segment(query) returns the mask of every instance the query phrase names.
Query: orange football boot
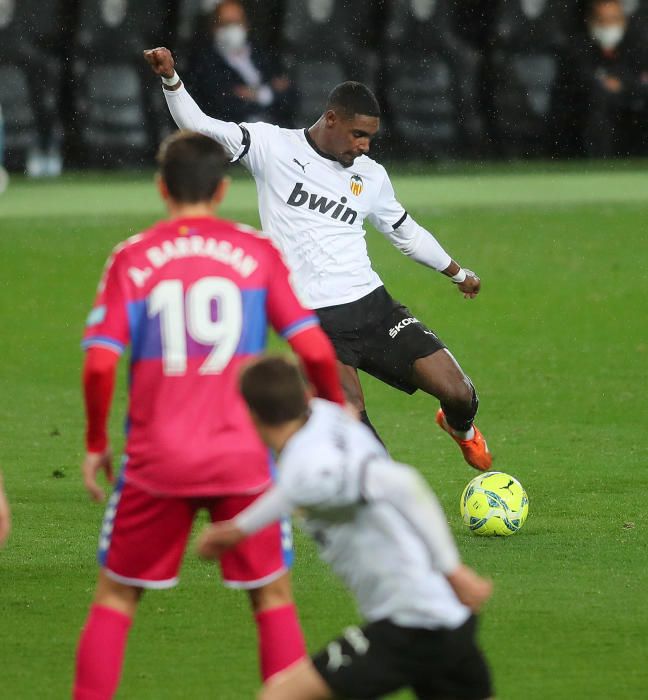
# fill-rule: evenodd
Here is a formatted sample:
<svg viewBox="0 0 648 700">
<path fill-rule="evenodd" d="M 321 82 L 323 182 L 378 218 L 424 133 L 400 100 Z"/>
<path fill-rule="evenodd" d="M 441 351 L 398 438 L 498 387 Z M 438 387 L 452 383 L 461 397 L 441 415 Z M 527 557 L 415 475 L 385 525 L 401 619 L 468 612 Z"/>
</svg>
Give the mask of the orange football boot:
<svg viewBox="0 0 648 700">
<path fill-rule="evenodd" d="M 439 409 L 435 417 L 436 422 L 442 429 L 448 433 L 459 446 L 463 454 L 465 461 L 474 468 L 480 471 L 485 471 L 489 470 L 492 464 L 492 456 L 488 448 L 486 441 L 476 425 L 473 425 L 475 435 L 469 440 L 464 440 L 454 435 L 446 420 L 442 409 Z"/>
</svg>

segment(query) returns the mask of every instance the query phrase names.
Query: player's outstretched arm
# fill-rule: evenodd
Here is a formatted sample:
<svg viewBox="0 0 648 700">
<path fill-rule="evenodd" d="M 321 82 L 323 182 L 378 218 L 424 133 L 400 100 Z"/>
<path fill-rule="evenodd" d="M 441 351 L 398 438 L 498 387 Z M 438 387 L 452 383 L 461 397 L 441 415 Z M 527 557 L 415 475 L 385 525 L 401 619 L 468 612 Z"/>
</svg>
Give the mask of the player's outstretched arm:
<svg viewBox="0 0 648 700">
<path fill-rule="evenodd" d="M 232 520 L 207 526 L 198 539 L 197 548 L 198 554 L 204 559 L 216 559 L 227 549 L 235 545 L 246 537 L 256 532 L 290 514 L 292 510 L 292 506 L 281 488 L 276 485 Z"/>
<path fill-rule="evenodd" d="M 461 601 L 476 612 L 490 595 L 492 590 L 492 584 L 478 575 L 462 563 L 443 510 L 436 497 L 420 474 L 409 466 L 375 461 L 368 466 L 366 474 L 365 492 L 368 497 L 390 502 L 412 526 L 426 545 L 435 568 L 444 575 Z"/>
<path fill-rule="evenodd" d="M 84 486 L 92 500 L 99 502 L 105 500 L 105 492 L 98 482 L 98 476 L 100 472 L 104 473 L 106 478 L 109 483 L 114 483 L 114 478 L 112 464 L 112 451 L 108 448 L 102 452 L 87 452 L 81 465 L 81 469 Z"/>
<path fill-rule="evenodd" d="M 86 414 L 86 454 L 82 463 L 81 469 L 84 486 L 92 499 L 101 502 L 105 497 L 104 489 L 98 484 L 97 478 L 100 472 L 104 473 L 109 483 L 113 483 L 112 454 L 108 444 L 107 429 L 107 422 L 114 389 L 116 371 L 119 355 L 113 351 L 102 347 L 90 347 L 86 353 L 83 371 L 83 391 Z"/>
<path fill-rule="evenodd" d="M 246 537 L 246 534 L 238 528 L 232 520 L 213 524 L 205 528 L 199 537 L 196 545 L 199 556 L 204 559 L 212 560 L 216 560 L 229 548 L 237 544 Z"/>
<path fill-rule="evenodd" d="M 175 74 L 175 61 L 170 50 L 165 47 L 159 47 L 152 49 L 144 50 L 143 53 L 144 58 L 151 67 L 154 73 L 163 79 L 172 80 Z M 167 90 L 174 91 L 181 87 L 182 83 L 179 79 L 165 84 Z"/>
<path fill-rule="evenodd" d="M 292 349 L 301 360 L 309 380 L 317 392 L 318 396 L 344 406 L 346 401 L 340 380 L 335 352 L 329 339 L 319 326 L 313 326 L 291 337 L 288 341 Z"/>
<path fill-rule="evenodd" d="M 447 254 L 435 237 L 407 214 L 406 218 L 400 226 L 387 234 L 393 244 L 405 254 L 422 264 L 435 269 L 451 279 L 466 298 L 473 298 L 479 293 L 481 286 L 481 280 L 474 272 L 462 267 Z"/>
<path fill-rule="evenodd" d="M 4 490 L 2 475 L 0 473 L 0 548 L 4 545 L 8 538 L 11 530 L 11 515 L 9 503 Z"/>
<path fill-rule="evenodd" d="M 480 576 L 468 566 L 460 564 L 455 570 L 447 574 L 446 577 L 460 601 L 474 612 L 478 612 L 482 606 L 490 597 L 492 593 L 493 585 L 491 581 Z"/>
<path fill-rule="evenodd" d="M 392 244 L 404 254 L 422 264 L 438 271 L 451 278 L 466 298 L 474 298 L 480 291 L 481 281 L 474 272 L 462 268 L 444 249 L 434 236 L 412 218 L 398 201 L 388 175 L 385 170 L 383 183 L 376 203 L 368 218 L 375 227 L 390 240 Z"/>
<path fill-rule="evenodd" d="M 228 122 L 213 118 L 205 114 L 189 94 L 175 70 L 175 62 L 170 50 L 164 47 L 160 47 L 143 51 L 143 56 L 155 74 L 161 77 L 163 84 L 163 91 L 170 112 L 175 122 L 179 128 L 192 130 L 203 134 L 212 138 L 223 146 L 228 152 L 232 158 L 242 157 L 245 147 L 245 133 L 243 129 L 233 122 Z"/>
</svg>

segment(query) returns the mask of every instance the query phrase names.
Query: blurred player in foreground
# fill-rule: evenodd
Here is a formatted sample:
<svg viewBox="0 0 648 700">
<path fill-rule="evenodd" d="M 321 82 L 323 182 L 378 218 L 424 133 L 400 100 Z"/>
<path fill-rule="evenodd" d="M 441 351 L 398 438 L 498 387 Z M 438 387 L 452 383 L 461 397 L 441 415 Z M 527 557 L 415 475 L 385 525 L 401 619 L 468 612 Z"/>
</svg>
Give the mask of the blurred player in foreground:
<svg viewBox="0 0 648 700">
<path fill-rule="evenodd" d="M 366 412 L 358 368 L 409 394 L 420 389 L 440 399 L 441 408 L 436 415 L 436 423 L 454 438 L 469 465 L 481 470 L 489 469 L 493 460 L 483 437 L 473 423 L 478 405 L 476 390 L 441 340 L 388 293 L 368 257 L 363 224 L 366 218 L 401 252 L 450 278 L 468 299 L 480 292 L 481 280 L 471 271 L 462 269 L 427 230 L 420 226 L 398 202 L 385 168 L 366 156 L 380 123 L 380 109 L 374 94 L 362 83 L 344 82 L 330 93 L 323 115 L 311 128 L 288 129 L 262 122 L 238 124 L 208 117 L 195 103 L 174 70 L 174 61 L 169 49 L 159 48 L 143 52 L 154 72 L 162 77 L 165 99 L 177 126 L 202 132 L 222 144 L 233 160 L 240 160 L 255 178 L 262 226 L 284 254 L 302 302 L 317 313 L 337 352 L 344 390 L 366 424 L 373 429 Z"/>
<path fill-rule="evenodd" d="M 181 132 L 164 141 L 159 154 L 159 189 L 171 217 L 117 246 L 107 264 L 85 334 L 84 392 L 87 416 L 87 453 L 81 469 L 87 491 L 95 501 L 104 498 L 96 477 L 102 470 L 112 482 L 111 456 L 106 431 L 118 357 L 131 344 L 127 443 L 123 468 L 107 508 L 100 538 L 98 556 L 101 567 L 95 596 L 78 648 L 74 696 L 76 700 L 111 699 L 118 685 L 129 628 L 143 590 L 174 587 L 194 518 L 198 510 L 205 507 L 214 521 L 231 519 L 271 485 L 268 450 L 259 439 L 238 389 L 238 370 L 242 362 L 264 349 L 268 323 L 290 343 L 321 395 L 343 404 L 334 352 L 312 313 L 301 307 L 288 282 L 288 271 L 275 248 L 249 228 L 214 218 L 213 209 L 224 197 L 227 181 L 222 177 L 228 160 L 221 145 L 200 134 Z M 305 648 L 291 594 L 289 579 L 290 528 L 275 523 L 221 558 L 220 564 L 225 585 L 248 590 L 258 629 L 262 677 L 267 678 L 305 656 Z"/>
<path fill-rule="evenodd" d="M 333 697 L 376 698 L 402 688 L 412 688 L 419 698 L 482 700 L 491 696 L 490 672 L 475 640 L 475 613 L 491 594 L 492 584 L 461 563 L 442 509 L 421 476 L 411 467 L 393 462 L 371 432 L 339 406 L 315 398 L 310 401 L 296 365 L 280 357 L 267 357 L 253 362 L 242 373 L 241 390 L 262 440 L 279 454 L 279 480 L 265 495 L 231 521 L 209 527 L 199 538 L 199 553 L 206 558 L 218 558 L 226 549 L 297 509 L 302 517 L 304 527 L 318 545 L 322 559 L 330 564 L 355 595 L 367 624 L 363 628 L 351 627 L 311 660 L 302 660 L 267 683 L 261 693 L 262 700 L 316 700 Z"/>
<path fill-rule="evenodd" d="M 4 490 L 2 473 L 0 473 L 0 547 L 2 547 L 6 542 L 9 536 L 11 529 L 11 515 L 9 503 Z"/>
</svg>

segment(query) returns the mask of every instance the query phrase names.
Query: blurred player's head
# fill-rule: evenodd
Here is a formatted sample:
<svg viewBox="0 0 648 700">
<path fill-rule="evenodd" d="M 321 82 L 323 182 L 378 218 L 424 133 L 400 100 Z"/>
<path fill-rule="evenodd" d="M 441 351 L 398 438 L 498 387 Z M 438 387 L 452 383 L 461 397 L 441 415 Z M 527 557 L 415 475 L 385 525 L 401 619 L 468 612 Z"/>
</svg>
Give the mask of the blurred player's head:
<svg viewBox="0 0 648 700">
<path fill-rule="evenodd" d="M 214 10 L 213 21 L 213 30 L 216 47 L 226 53 L 239 51 L 246 45 L 248 24 L 244 6 L 237 0 L 224 0 L 218 4 Z"/>
<path fill-rule="evenodd" d="M 627 20 L 623 6 L 620 0 L 594 0 L 589 4 L 588 15 L 588 25 L 591 37 L 603 50 L 613 50 L 621 41 L 625 35 Z"/>
<path fill-rule="evenodd" d="M 179 131 L 166 138 L 162 143 L 158 152 L 157 160 L 159 168 L 159 190 L 170 208 L 181 206 L 202 204 L 210 207 L 220 202 L 224 196 L 227 183 L 225 175 L 229 160 L 222 146 L 208 137 L 191 131 Z"/>
<path fill-rule="evenodd" d="M 356 158 L 368 152 L 371 140 L 378 131 L 380 124 L 380 107 L 374 94 L 366 85 L 353 81 L 347 81 L 336 86 L 329 95 L 322 118 L 324 126 L 322 134 L 323 147 L 327 155 L 332 156 L 345 167 L 350 167 Z"/>
<path fill-rule="evenodd" d="M 272 434 L 288 425 L 303 421 L 307 417 L 310 394 L 297 363 L 287 358 L 276 355 L 268 355 L 249 363 L 242 371 L 240 377 L 240 389 L 262 440 L 272 446 Z"/>
</svg>

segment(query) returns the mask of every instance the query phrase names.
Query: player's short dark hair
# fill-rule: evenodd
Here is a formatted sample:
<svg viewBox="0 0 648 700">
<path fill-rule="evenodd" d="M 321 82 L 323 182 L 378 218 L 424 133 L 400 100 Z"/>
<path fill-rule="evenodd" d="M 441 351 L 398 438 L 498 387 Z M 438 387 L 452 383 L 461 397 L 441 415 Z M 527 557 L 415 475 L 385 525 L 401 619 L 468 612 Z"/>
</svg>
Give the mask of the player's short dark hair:
<svg viewBox="0 0 648 700">
<path fill-rule="evenodd" d="M 211 201 L 215 191 L 225 174 L 229 160 L 222 146 L 209 137 L 190 131 L 178 131 L 166 138 L 160 146 L 157 157 L 160 176 L 165 183 L 171 197 L 177 202 L 186 204 Z"/>
<path fill-rule="evenodd" d="M 375 117 L 380 117 L 380 107 L 377 99 L 374 94 L 367 86 L 362 83 L 354 81 L 346 81 L 336 86 L 331 92 L 328 97 L 326 105 L 327 110 L 341 111 L 345 116 L 350 118 L 357 114 Z"/>
<path fill-rule="evenodd" d="M 308 411 L 308 398 L 306 392 L 306 385 L 300 369 L 296 362 L 280 355 L 266 355 L 248 364 L 241 372 L 239 383 L 241 393 L 250 410 L 265 424 L 275 426 L 305 416 Z"/>
</svg>

